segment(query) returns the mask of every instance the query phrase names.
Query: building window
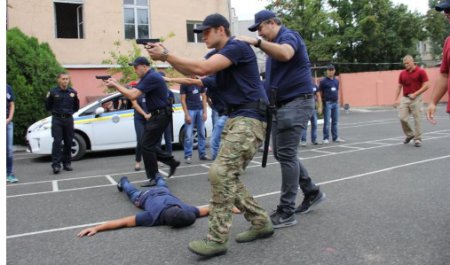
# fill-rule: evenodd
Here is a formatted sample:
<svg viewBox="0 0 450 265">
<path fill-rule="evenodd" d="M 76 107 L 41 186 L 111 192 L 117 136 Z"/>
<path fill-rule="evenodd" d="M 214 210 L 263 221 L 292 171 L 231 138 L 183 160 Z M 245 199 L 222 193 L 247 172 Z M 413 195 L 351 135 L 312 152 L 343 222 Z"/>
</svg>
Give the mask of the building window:
<svg viewBox="0 0 450 265">
<path fill-rule="evenodd" d="M 54 1 L 55 14 L 56 26 L 56 38 L 67 38 L 80 39 L 84 38 L 83 23 L 83 1 L 72 0 L 74 1 Z"/>
<path fill-rule="evenodd" d="M 202 22 L 190 22 L 188 21 L 186 25 L 187 29 L 187 41 L 191 43 L 199 43 L 203 42 L 203 38 L 202 40 L 203 35 L 202 33 L 198 34 L 193 33 L 193 29 L 197 28 L 198 26 L 202 25 Z"/>
<path fill-rule="evenodd" d="M 149 15 L 148 4 L 147 0 L 123 0 L 124 8 L 124 25 L 125 39 L 149 38 Z"/>
</svg>

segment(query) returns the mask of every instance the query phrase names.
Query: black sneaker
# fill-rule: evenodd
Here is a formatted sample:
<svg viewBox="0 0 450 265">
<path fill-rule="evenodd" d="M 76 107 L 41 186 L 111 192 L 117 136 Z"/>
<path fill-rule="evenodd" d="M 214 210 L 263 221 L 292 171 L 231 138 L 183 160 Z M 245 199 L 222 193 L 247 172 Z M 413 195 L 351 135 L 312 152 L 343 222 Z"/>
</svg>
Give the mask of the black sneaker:
<svg viewBox="0 0 450 265">
<path fill-rule="evenodd" d="M 61 169 L 60 167 L 56 166 L 52 166 L 53 172 L 55 174 L 59 174 Z"/>
<path fill-rule="evenodd" d="M 403 143 L 406 144 L 407 144 L 415 137 L 413 136 L 408 136 L 410 137 L 406 137 Z"/>
<path fill-rule="evenodd" d="M 319 204 L 325 200 L 326 196 L 327 195 L 319 190 L 318 191 L 305 195 L 304 199 L 300 206 L 296 207 L 295 213 L 307 213 L 317 206 Z"/>
<path fill-rule="evenodd" d="M 148 182 L 147 182 L 140 186 L 143 187 L 149 187 L 156 186 L 156 180 L 154 179 L 149 179 Z"/>
<path fill-rule="evenodd" d="M 70 164 L 64 164 L 63 167 L 64 170 L 67 171 L 73 171 L 73 169 Z"/>
<path fill-rule="evenodd" d="M 175 172 L 177 168 L 180 164 L 180 162 L 176 160 L 170 165 L 170 169 L 169 174 L 167 177 L 169 178 L 174 175 Z"/>
<path fill-rule="evenodd" d="M 295 214 L 290 214 L 283 212 L 282 208 L 279 205 L 276 210 L 270 215 L 270 218 L 275 229 L 280 228 L 289 227 L 297 224 L 299 222 L 297 222 Z"/>
<path fill-rule="evenodd" d="M 124 191 L 123 190 L 123 182 L 125 181 L 129 182 L 128 178 L 125 176 L 121 177 L 121 178 L 117 184 L 117 188 L 119 191 L 120 192 Z"/>
</svg>

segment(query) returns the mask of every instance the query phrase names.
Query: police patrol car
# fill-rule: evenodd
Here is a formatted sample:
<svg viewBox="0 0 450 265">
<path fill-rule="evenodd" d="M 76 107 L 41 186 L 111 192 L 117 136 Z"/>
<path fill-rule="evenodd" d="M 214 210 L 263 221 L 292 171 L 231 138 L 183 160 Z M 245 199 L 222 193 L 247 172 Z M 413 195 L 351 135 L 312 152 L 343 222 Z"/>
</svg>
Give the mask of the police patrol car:
<svg viewBox="0 0 450 265">
<path fill-rule="evenodd" d="M 114 93 L 87 105 L 73 114 L 75 131 L 72 146 L 72 160 L 77 160 L 83 157 L 87 151 L 96 151 L 120 149 L 134 148 L 136 145 L 136 136 L 134 126 L 134 110 L 129 106 L 120 106 L 116 109 L 110 107 L 118 104 L 122 96 L 120 93 Z M 50 116 L 35 123 L 28 128 L 26 138 L 27 142 L 28 152 L 39 154 L 51 154 L 53 139 L 51 135 L 51 116 Z M 184 114 L 181 104 L 179 91 L 171 91 L 174 92 L 175 101 L 173 105 L 173 123 L 174 143 L 183 144 L 185 136 L 184 129 Z M 212 130 L 212 123 L 209 117 L 205 124 L 206 135 L 210 134 Z M 208 117 L 211 112 L 211 108 L 208 108 Z M 197 136 L 195 132 L 194 142 L 196 143 Z"/>
</svg>

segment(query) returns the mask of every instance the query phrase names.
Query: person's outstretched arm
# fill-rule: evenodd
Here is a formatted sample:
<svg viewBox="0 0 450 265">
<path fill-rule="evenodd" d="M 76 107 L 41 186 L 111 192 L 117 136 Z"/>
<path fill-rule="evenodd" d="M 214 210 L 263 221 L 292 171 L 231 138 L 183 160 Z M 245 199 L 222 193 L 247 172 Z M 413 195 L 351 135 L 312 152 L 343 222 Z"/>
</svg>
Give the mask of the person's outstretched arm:
<svg viewBox="0 0 450 265">
<path fill-rule="evenodd" d="M 208 216 L 209 214 L 209 205 L 205 205 L 207 206 L 200 206 L 196 208 L 199 210 L 199 217 L 201 217 Z M 242 213 L 235 207 L 233 207 L 232 210 L 233 213 L 237 214 Z"/>
<path fill-rule="evenodd" d="M 117 229 L 125 227 L 135 227 L 136 225 L 136 217 L 134 216 L 128 216 L 130 217 L 126 217 L 114 220 L 108 221 L 102 224 L 92 227 L 84 229 L 76 235 L 79 237 L 88 236 L 92 236 L 96 234 L 98 232 Z"/>
</svg>

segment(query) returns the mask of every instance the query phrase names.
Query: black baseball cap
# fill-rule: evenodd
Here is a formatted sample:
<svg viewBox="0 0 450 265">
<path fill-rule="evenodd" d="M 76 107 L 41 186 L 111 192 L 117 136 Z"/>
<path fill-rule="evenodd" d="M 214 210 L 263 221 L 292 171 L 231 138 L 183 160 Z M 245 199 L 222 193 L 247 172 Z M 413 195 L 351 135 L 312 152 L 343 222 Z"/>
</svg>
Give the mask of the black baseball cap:
<svg viewBox="0 0 450 265">
<path fill-rule="evenodd" d="M 133 62 L 129 63 L 128 64 L 128 65 L 133 66 L 144 65 L 149 66 L 150 64 L 150 62 L 144 57 L 137 57 Z"/>
<path fill-rule="evenodd" d="M 225 28 L 229 28 L 230 25 L 228 21 L 223 15 L 216 13 L 206 17 L 201 25 L 194 29 L 193 30 L 194 33 L 201 33 L 205 30 L 210 28 L 223 26 Z"/>
<path fill-rule="evenodd" d="M 194 213 L 180 208 L 176 206 L 171 206 L 171 207 L 165 210 L 162 214 L 163 214 L 163 218 L 164 224 L 174 227 L 178 228 L 180 227 L 184 227 L 192 225 L 195 221 L 196 217 Z"/>
<path fill-rule="evenodd" d="M 443 2 L 442 2 L 439 4 L 435 6 L 435 10 L 439 12 L 444 11 L 442 10 L 450 8 L 450 0 L 448 0 Z"/>
<path fill-rule="evenodd" d="M 332 64 L 329 64 L 327 67 L 327 69 L 329 69 L 332 70 L 330 69 L 334 70 L 335 68 L 336 67 Z"/>
<path fill-rule="evenodd" d="M 248 28 L 249 31 L 254 32 L 256 31 L 261 23 L 269 19 L 277 17 L 276 16 L 274 12 L 267 10 L 262 10 L 255 14 L 255 24 L 254 24 Z"/>
</svg>

